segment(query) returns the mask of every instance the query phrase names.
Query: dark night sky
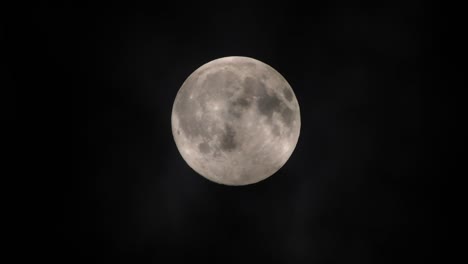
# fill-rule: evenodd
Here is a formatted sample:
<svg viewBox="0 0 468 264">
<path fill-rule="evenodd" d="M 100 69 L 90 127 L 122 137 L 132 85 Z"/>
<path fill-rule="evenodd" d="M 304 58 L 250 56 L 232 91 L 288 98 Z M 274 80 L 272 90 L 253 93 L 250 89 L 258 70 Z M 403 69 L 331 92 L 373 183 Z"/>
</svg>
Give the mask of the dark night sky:
<svg viewBox="0 0 468 264">
<path fill-rule="evenodd" d="M 321 2 L 307 6 L 285 1 L 281 3 L 245 4 L 238 2 L 186 6 L 178 1 L 165 5 L 154 0 L 154 4 L 101 6 L 83 9 L 39 9 L 31 13 L 24 23 L 33 33 L 22 36 L 35 44 L 25 52 L 34 56 L 30 67 L 35 69 L 32 77 L 55 91 L 62 90 L 68 109 L 64 125 L 71 123 L 71 173 L 49 180 L 57 185 L 56 229 L 61 234 L 53 246 L 58 263 L 169 263 L 193 261 L 220 263 L 381 263 L 421 263 L 438 257 L 435 226 L 438 202 L 433 193 L 435 182 L 435 147 L 429 144 L 436 124 L 428 122 L 429 102 L 433 92 L 432 55 L 434 48 L 431 6 L 412 1 L 385 7 L 352 7 L 333 2 Z M 273 176 L 257 184 L 243 187 L 229 187 L 210 182 L 192 171 L 179 154 L 172 137 L 170 119 L 172 104 L 178 90 L 187 76 L 203 64 L 216 58 L 234 55 L 253 57 L 274 67 L 288 80 L 295 92 L 301 108 L 302 129 L 297 147 L 287 164 Z"/>
</svg>

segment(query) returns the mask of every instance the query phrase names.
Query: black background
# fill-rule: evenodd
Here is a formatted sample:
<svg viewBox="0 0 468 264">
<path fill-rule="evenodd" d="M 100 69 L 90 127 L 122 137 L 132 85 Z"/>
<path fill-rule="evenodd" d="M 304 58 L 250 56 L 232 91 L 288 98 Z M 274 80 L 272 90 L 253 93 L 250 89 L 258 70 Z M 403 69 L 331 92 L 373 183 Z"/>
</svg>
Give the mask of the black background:
<svg viewBox="0 0 468 264">
<path fill-rule="evenodd" d="M 26 41 L 17 47 L 29 62 L 30 78 L 46 87 L 45 92 L 59 96 L 65 105 L 66 116 L 60 120 L 66 127 L 71 120 L 71 169 L 57 177 L 48 179 L 55 191 L 54 228 L 61 235 L 49 245 L 59 263 L 170 263 L 194 261 L 221 263 L 388 263 L 424 262 L 438 257 L 436 233 L 438 203 L 436 190 L 437 154 L 432 138 L 437 132 L 437 123 L 429 122 L 434 85 L 433 67 L 434 63 L 433 8 L 428 4 L 413 1 L 387 6 L 352 6 L 334 2 L 295 4 L 289 1 L 265 3 L 218 2 L 209 4 L 159 3 L 152 4 L 96 6 L 85 8 L 40 8 L 26 15 L 23 22 L 30 30 L 28 34 L 12 30 L 9 35 Z M 276 68 L 293 87 L 301 108 L 302 128 L 297 147 L 287 164 L 273 176 L 257 184 L 241 187 L 229 187 L 209 182 L 189 168 L 180 155 L 172 137 L 170 119 L 173 101 L 184 79 L 202 64 L 217 58 L 232 55 L 253 57 Z"/>
</svg>

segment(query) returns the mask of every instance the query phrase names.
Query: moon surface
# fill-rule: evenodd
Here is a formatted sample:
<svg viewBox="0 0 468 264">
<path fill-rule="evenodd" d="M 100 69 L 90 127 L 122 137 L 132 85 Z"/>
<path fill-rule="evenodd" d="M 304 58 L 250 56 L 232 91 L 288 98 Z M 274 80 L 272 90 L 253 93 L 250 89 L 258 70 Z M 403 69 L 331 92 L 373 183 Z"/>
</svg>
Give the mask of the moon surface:
<svg viewBox="0 0 468 264">
<path fill-rule="evenodd" d="M 201 66 L 187 78 L 177 93 L 173 106 L 171 119 L 173 136 L 178 149 L 183 158 L 192 169 L 209 180 L 223 185 L 244 185 L 256 183 L 269 177 L 279 170 L 289 159 L 295 148 L 299 138 L 301 122 L 299 105 L 292 88 L 281 74 L 267 64 L 252 58 L 235 56 L 216 59 Z"/>
</svg>

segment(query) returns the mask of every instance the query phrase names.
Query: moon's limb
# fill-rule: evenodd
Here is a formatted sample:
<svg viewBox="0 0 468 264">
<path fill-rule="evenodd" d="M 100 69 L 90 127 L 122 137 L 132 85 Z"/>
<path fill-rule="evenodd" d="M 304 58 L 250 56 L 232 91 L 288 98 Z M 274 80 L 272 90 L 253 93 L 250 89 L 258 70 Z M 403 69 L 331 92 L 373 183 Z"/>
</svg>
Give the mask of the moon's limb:
<svg viewBox="0 0 468 264">
<path fill-rule="evenodd" d="M 263 62 L 248 57 L 225 57 L 204 64 L 189 76 L 180 89 L 174 102 L 172 114 L 172 130 L 176 144 L 182 156 L 191 168 L 211 181 L 228 185 L 242 185 L 251 184 L 266 179 L 282 167 L 290 157 L 297 143 L 300 131 L 300 108 L 290 84 L 275 70 Z"/>
</svg>

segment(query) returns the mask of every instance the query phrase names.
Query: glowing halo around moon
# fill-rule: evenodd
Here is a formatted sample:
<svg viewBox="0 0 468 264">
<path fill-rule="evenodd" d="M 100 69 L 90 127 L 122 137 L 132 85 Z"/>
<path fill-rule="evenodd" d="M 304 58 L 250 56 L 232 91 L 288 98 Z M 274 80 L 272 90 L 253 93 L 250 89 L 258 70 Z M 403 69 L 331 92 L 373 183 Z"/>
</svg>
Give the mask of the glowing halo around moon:
<svg viewBox="0 0 468 264">
<path fill-rule="evenodd" d="M 220 184 L 231 185 L 244 185 L 256 183 L 270 177 L 284 165 L 293 153 L 299 138 L 301 122 L 299 104 L 291 87 L 282 75 L 268 65 L 252 58 L 235 56 L 221 58 L 208 62 L 197 69 L 187 78 L 177 93 L 173 106 L 171 119 L 173 138 L 182 157 L 192 169 L 209 180 Z"/>
</svg>

